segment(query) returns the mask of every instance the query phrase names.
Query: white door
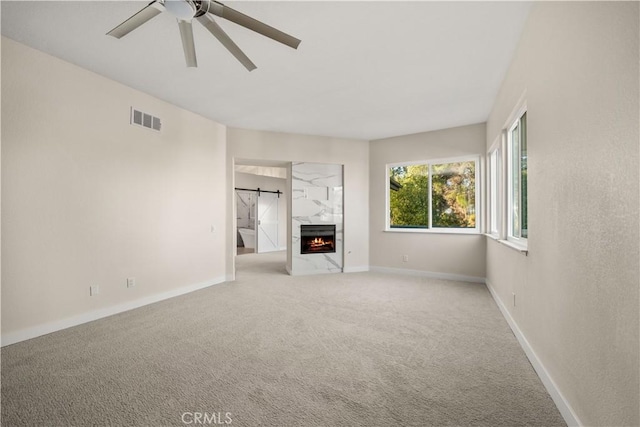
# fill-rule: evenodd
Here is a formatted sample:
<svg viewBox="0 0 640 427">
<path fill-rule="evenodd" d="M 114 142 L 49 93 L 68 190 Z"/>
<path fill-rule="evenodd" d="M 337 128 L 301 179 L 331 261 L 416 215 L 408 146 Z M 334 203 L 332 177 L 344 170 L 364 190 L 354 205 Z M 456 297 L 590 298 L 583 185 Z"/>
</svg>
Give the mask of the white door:
<svg viewBox="0 0 640 427">
<path fill-rule="evenodd" d="M 258 223 L 257 228 L 257 253 L 276 251 L 279 250 L 278 241 L 278 195 L 273 193 L 259 193 L 257 207 L 258 205 L 257 214 Z"/>
</svg>

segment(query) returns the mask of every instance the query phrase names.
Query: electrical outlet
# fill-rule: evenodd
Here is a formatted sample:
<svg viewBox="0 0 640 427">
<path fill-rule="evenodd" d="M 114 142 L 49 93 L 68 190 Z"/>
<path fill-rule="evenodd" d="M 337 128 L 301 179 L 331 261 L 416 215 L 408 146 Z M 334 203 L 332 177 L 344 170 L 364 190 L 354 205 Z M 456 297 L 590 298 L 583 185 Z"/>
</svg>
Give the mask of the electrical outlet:
<svg viewBox="0 0 640 427">
<path fill-rule="evenodd" d="M 409 256 L 405 254 L 402 259 L 403 259 L 403 262 L 408 262 L 409 260 Z"/>
<path fill-rule="evenodd" d="M 216 231 L 216 226 L 212 225 L 211 224 L 210 231 L 211 233 L 215 233 Z"/>
<path fill-rule="evenodd" d="M 132 278 L 127 278 L 127 288 L 131 288 L 136 286 L 135 279 L 136 278 L 130 277 Z"/>
<path fill-rule="evenodd" d="M 97 285 L 92 285 L 94 286 L 90 286 L 90 296 L 95 296 L 99 294 L 99 286 Z"/>
<path fill-rule="evenodd" d="M 514 293 L 512 293 L 513 305 L 515 308 L 516 304 L 516 294 Z"/>
</svg>

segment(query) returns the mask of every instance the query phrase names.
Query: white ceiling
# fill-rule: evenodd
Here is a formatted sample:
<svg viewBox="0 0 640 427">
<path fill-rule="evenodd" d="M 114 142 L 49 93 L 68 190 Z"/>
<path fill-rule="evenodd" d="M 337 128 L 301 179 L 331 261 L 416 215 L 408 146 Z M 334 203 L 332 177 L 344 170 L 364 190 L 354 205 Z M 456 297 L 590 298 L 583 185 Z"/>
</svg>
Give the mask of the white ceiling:
<svg viewBox="0 0 640 427">
<path fill-rule="evenodd" d="M 104 35 L 112 28 L 145 6 L 147 2 L 2 1 L 2 34 L 15 40 L 229 126 L 245 128 L 368 140 L 482 122 L 486 120 L 519 38 L 530 7 L 530 2 L 494 2 L 304 1 L 227 1 L 227 5 L 301 39 L 300 49 L 294 50 L 222 19 L 216 20 L 259 68 L 250 73 L 200 25 L 194 22 L 194 35 L 199 67 L 191 70 L 185 66 L 179 32 L 175 19 L 166 11 L 120 40 Z"/>
</svg>

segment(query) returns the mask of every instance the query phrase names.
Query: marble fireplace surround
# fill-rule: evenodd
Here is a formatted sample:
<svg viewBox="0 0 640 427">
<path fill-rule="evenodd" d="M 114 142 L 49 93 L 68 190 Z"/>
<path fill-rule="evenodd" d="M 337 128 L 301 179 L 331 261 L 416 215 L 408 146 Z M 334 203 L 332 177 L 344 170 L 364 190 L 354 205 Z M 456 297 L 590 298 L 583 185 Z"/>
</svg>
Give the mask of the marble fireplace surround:
<svg viewBox="0 0 640 427">
<path fill-rule="evenodd" d="M 301 162 L 294 162 L 291 166 L 290 182 L 291 186 L 291 259 L 287 266 L 288 272 L 292 275 L 318 274 L 343 272 L 343 165 Z M 335 248 L 335 253 L 323 253 L 301 254 L 301 228 L 302 224 L 314 225 L 331 224 L 336 225 Z"/>
</svg>

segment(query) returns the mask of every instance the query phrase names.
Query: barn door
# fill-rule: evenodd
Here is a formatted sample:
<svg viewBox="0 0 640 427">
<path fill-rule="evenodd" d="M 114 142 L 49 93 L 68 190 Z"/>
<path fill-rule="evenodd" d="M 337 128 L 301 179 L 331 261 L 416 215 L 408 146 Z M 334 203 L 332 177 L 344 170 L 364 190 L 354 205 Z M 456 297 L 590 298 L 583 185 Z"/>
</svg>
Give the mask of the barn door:
<svg viewBox="0 0 640 427">
<path fill-rule="evenodd" d="M 258 221 L 257 230 L 257 253 L 276 251 L 279 250 L 278 239 L 278 194 L 261 192 L 258 197 L 257 210 L 257 217 Z"/>
</svg>

